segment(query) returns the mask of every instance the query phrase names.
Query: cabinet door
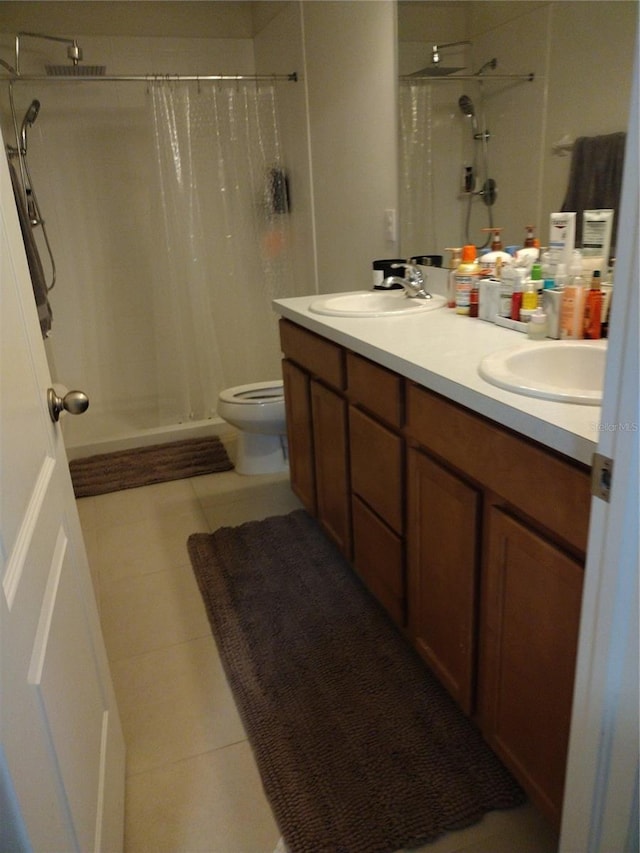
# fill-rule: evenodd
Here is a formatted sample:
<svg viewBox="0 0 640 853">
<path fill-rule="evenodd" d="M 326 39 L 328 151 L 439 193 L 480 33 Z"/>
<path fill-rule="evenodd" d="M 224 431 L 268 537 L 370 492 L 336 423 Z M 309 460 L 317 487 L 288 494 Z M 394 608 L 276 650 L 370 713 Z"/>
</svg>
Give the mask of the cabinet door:
<svg viewBox="0 0 640 853">
<path fill-rule="evenodd" d="M 475 630 L 475 596 L 478 566 L 478 528 L 481 498 L 477 491 L 419 451 L 410 449 L 408 461 L 408 526 L 407 535 L 409 631 L 416 649 L 467 714 L 472 710 Z"/>
<path fill-rule="evenodd" d="M 290 478 L 292 489 L 305 507 L 312 515 L 316 515 L 316 501 L 311 408 L 310 383 L 309 375 L 287 359 L 282 364 L 285 398 L 289 456 Z"/>
<path fill-rule="evenodd" d="M 483 729 L 488 741 L 523 784 L 539 807 L 558 825 L 560 820 L 569 732 L 583 577 L 583 567 L 550 543 L 494 506 L 489 523 L 489 549 L 483 598 L 482 661 L 480 691 Z"/>
<path fill-rule="evenodd" d="M 323 528 L 336 543 L 346 557 L 351 558 L 351 533 L 348 443 L 347 428 L 347 403 L 341 396 L 312 379 L 311 390 L 317 505 L 317 518 Z"/>
</svg>

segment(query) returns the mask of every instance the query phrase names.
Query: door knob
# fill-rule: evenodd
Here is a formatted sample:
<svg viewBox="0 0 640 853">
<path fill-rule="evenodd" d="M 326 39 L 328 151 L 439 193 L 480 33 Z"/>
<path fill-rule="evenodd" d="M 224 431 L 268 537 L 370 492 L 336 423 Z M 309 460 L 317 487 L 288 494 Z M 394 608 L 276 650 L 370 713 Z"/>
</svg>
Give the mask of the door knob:
<svg viewBox="0 0 640 853">
<path fill-rule="evenodd" d="M 83 413 L 86 411 L 89 405 L 89 399 L 85 393 L 77 390 L 73 390 L 66 393 L 64 397 L 60 397 L 53 388 L 49 388 L 47 394 L 47 399 L 50 416 L 53 422 L 58 422 L 60 415 L 63 410 L 75 415 Z"/>
</svg>

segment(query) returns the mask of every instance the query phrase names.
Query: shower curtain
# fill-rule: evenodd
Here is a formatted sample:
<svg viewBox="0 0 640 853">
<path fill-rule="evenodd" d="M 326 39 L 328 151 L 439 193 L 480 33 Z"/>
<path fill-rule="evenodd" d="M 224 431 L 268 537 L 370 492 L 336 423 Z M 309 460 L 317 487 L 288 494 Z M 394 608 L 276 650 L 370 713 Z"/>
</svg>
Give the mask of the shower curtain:
<svg viewBox="0 0 640 853">
<path fill-rule="evenodd" d="M 218 392 L 225 387 L 280 377 L 277 324 L 270 300 L 292 294 L 288 188 L 277 118 L 276 88 L 274 84 L 161 82 L 149 86 L 160 204 L 151 214 L 156 220 L 155 276 L 151 302 L 159 376 L 161 425 L 215 417 Z"/>
<path fill-rule="evenodd" d="M 402 224 L 402 257 L 422 254 L 435 253 L 438 245 L 435 222 L 435 201 L 433 167 L 432 128 L 433 115 L 432 108 L 432 87 L 424 84 L 408 84 L 402 81 L 399 94 L 400 114 L 400 220 Z"/>
</svg>

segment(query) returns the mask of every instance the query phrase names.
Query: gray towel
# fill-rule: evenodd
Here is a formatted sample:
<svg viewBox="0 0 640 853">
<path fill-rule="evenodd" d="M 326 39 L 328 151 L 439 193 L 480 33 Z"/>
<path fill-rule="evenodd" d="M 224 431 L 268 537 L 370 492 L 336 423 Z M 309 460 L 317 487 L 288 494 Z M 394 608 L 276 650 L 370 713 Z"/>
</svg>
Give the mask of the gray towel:
<svg viewBox="0 0 640 853">
<path fill-rule="evenodd" d="M 611 244 L 612 248 L 616 246 L 617 216 L 619 210 L 626 135 L 623 131 L 606 135 L 591 137 L 580 137 L 574 142 L 568 187 L 561 211 L 573 211 L 577 212 L 576 223 L 576 245 L 580 246 L 582 242 L 582 214 L 584 210 L 601 209 L 615 209 L 614 220 Z"/>
<path fill-rule="evenodd" d="M 17 210 L 25 248 L 40 325 L 42 335 L 44 339 L 51 330 L 53 314 L 48 299 L 48 290 L 41 261 L 22 193 L 20 182 L 12 163 L 9 160 L 9 168 Z"/>
</svg>

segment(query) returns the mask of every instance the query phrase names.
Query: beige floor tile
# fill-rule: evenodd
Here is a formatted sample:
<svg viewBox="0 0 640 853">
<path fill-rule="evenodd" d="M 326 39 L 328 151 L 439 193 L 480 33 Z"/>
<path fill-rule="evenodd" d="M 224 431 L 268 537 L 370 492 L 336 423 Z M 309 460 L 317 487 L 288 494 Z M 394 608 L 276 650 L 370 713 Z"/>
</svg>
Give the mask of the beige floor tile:
<svg viewBox="0 0 640 853">
<path fill-rule="evenodd" d="M 111 662 L 209 635 L 210 629 L 204 606 L 190 563 L 167 571 L 155 572 L 125 579 L 110 584 L 107 592 L 103 591 L 101 599 L 101 620 L 108 655 Z"/>
<path fill-rule="evenodd" d="M 530 803 L 519 808 L 490 812 L 478 823 L 459 831 L 448 833 L 431 843 L 411 850 L 410 853 L 557 853 L 557 837 L 549 825 L 539 814 Z"/>
<path fill-rule="evenodd" d="M 233 500 L 256 490 L 267 488 L 272 485 L 289 484 L 289 472 L 282 472 L 274 474 L 254 475 L 240 475 L 234 470 L 217 474 L 205 475 L 192 478 L 190 482 L 199 500 L 205 501 L 211 498 L 217 498 Z"/>
<path fill-rule="evenodd" d="M 213 637 L 209 636 L 114 663 L 112 668 L 115 686 L 127 747 L 127 773 L 131 775 L 244 740 L 246 735 L 217 653 Z"/>
<path fill-rule="evenodd" d="M 248 520 L 257 520 L 276 515 L 286 514 L 301 507 L 301 503 L 291 490 L 288 482 L 277 482 L 258 486 L 243 494 L 235 496 L 233 500 L 223 501 L 215 497 L 201 500 L 202 508 L 209 526 L 212 531 L 224 526 L 232 526 L 240 524 Z"/>
<path fill-rule="evenodd" d="M 194 491 L 189 480 L 179 480 L 95 496 L 89 499 L 94 503 L 92 511 L 95 515 L 95 526 L 106 527 L 145 519 L 158 514 L 158 507 L 164 507 L 169 512 L 175 512 L 178 507 L 183 511 L 197 505 Z"/>
<path fill-rule="evenodd" d="M 156 770 L 128 778 L 126 808 L 125 853 L 247 853 L 270 853 L 276 847 L 280 834 L 264 795 L 249 745 L 245 742 L 234 745 Z"/>
<path fill-rule="evenodd" d="M 189 535 L 196 532 L 209 532 L 209 526 L 205 516 L 199 507 L 179 514 L 158 515 L 147 519 L 96 530 L 95 549 L 91 558 L 98 570 L 103 594 L 109 585 L 124 578 L 147 573 L 166 570 L 189 561 L 186 543 Z"/>
</svg>

